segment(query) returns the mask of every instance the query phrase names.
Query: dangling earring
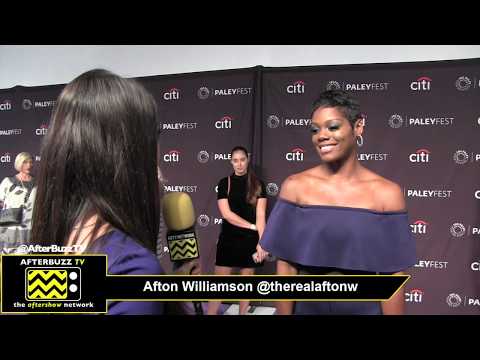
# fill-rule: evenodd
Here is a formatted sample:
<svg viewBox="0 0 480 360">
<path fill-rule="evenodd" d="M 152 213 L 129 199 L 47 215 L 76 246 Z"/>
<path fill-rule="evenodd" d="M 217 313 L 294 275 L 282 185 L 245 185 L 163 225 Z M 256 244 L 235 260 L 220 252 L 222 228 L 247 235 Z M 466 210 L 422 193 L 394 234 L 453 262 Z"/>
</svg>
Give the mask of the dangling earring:
<svg viewBox="0 0 480 360">
<path fill-rule="evenodd" d="M 364 142 L 362 135 L 357 135 L 356 138 L 357 145 L 360 147 L 363 146 Z"/>
</svg>

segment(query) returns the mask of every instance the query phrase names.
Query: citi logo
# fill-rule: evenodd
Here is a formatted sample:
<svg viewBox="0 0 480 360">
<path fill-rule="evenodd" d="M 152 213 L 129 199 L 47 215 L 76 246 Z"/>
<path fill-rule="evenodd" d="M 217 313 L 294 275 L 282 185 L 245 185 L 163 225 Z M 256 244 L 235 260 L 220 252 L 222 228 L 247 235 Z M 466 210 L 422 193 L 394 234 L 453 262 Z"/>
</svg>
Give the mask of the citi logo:
<svg viewBox="0 0 480 360">
<path fill-rule="evenodd" d="M 6 153 L 0 157 L 0 162 L 3 163 L 10 163 L 11 161 L 11 157 L 10 153 L 6 152 L 8 153 Z"/>
<path fill-rule="evenodd" d="M 11 101 L 9 100 L 4 100 L 4 101 L 0 103 L 0 111 L 8 111 L 12 109 Z"/>
<path fill-rule="evenodd" d="M 299 148 L 294 148 L 289 152 L 286 153 L 285 157 L 287 161 L 304 161 L 304 155 L 305 151 L 302 148 L 298 147 Z"/>
<path fill-rule="evenodd" d="M 422 220 L 418 220 L 411 224 L 410 223 L 411 232 L 414 234 L 426 234 L 427 230 L 428 222 Z"/>
<path fill-rule="evenodd" d="M 215 122 L 215 128 L 220 129 L 231 129 L 232 127 L 232 123 L 233 117 L 226 115 L 228 116 L 224 116 L 219 120 Z"/>
<path fill-rule="evenodd" d="M 48 130 L 48 126 L 45 124 L 41 124 L 39 128 L 35 129 L 35 134 L 38 136 L 42 136 L 46 135 Z"/>
<path fill-rule="evenodd" d="M 164 91 L 163 98 L 164 100 L 168 101 L 175 100 L 179 100 L 180 96 L 180 90 L 176 88 L 172 88 L 165 92 Z"/>
<path fill-rule="evenodd" d="M 301 80 L 297 80 L 299 81 L 295 81 L 292 85 L 288 85 L 286 89 L 287 93 L 292 94 L 303 94 L 305 91 L 305 82 Z"/>
<path fill-rule="evenodd" d="M 472 262 L 471 266 L 471 270 L 474 271 L 480 271 L 480 261 L 476 261 L 478 262 Z"/>
<path fill-rule="evenodd" d="M 425 163 L 429 162 L 430 158 L 430 151 L 426 149 L 419 149 L 414 153 L 410 154 L 409 157 L 410 162 L 415 163 Z"/>
<path fill-rule="evenodd" d="M 416 91 L 430 91 L 432 79 L 428 77 L 424 76 L 420 77 L 415 81 L 410 84 L 410 89 Z"/>
<path fill-rule="evenodd" d="M 176 150 L 170 150 L 168 153 L 164 154 L 163 158 L 164 162 L 179 162 L 180 160 L 180 151 Z"/>
<path fill-rule="evenodd" d="M 405 301 L 408 302 L 421 303 L 423 298 L 423 291 L 419 289 L 413 289 L 409 292 L 405 293 Z"/>
</svg>

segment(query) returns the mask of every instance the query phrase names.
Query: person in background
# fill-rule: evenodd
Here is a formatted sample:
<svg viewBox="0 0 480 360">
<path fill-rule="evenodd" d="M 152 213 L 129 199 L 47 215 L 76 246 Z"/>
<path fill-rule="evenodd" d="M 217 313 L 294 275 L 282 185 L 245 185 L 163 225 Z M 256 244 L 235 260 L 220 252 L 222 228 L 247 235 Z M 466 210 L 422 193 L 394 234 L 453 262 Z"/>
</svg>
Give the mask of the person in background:
<svg viewBox="0 0 480 360">
<path fill-rule="evenodd" d="M 2 249 L 5 247 L 12 248 L 27 244 L 30 239 L 32 214 L 36 195 L 35 179 L 32 174 L 33 166 L 33 159 L 31 154 L 27 152 L 21 152 L 15 157 L 14 167 L 17 172 L 14 176 L 4 178 L 0 184 L 0 209 L 4 210 L 0 216 L 0 241 Z"/>
<path fill-rule="evenodd" d="M 229 176 L 221 179 L 218 185 L 218 206 L 223 219 L 221 231 L 217 245 L 215 275 L 230 275 L 234 267 L 240 268 L 240 275 L 253 275 L 255 268 L 261 266 L 264 256 L 263 251 L 257 244 L 263 233 L 265 225 L 265 216 L 267 203 L 265 185 L 255 174 L 249 165 L 250 161 L 248 152 L 244 147 L 236 146 L 231 151 L 231 163 L 234 172 Z M 208 315 L 216 315 L 222 302 L 213 301 L 209 302 Z M 241 301 L 239 308 L 240 315 L 246 314 L 249 305 L 249 301 Z M 258 260 L 261 255 L 262 260 Z"/>
</svg>

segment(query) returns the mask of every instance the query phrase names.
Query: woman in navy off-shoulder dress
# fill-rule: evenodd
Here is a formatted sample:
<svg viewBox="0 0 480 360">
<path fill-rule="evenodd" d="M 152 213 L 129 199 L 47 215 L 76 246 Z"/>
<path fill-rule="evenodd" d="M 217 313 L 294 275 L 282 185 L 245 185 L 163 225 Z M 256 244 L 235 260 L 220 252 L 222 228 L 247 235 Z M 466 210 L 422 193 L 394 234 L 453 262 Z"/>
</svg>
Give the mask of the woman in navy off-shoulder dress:
<svg viewBox="0 0 480 360">
<path fill-rule="evenodd" d="M 403 193 L 399 185 L 365 168 L 357 159 L 357 143 L 363 141 L 362 135 L 365 124 L 358 102 L 342 90 L 324 91 L 313 104 L 311 129 L 312 143 L 320 159 L 319 165 L 300 173 L 289 176 L 283 183 L 279 197 L 269 217 L 260 245 L 266 251 L 279 258 L 277 265 L 277 275 L 310 274 L 316 275 L 327 274 L 401 274 L 416 263 L 415 243 L 410 231 Z M 348 302 L 326 302 L 320 301 L 296 302 L 277 302 L 277 314 L 404 314 L 404 296 L 401 288 L 389 301 Z"/>
</svg>

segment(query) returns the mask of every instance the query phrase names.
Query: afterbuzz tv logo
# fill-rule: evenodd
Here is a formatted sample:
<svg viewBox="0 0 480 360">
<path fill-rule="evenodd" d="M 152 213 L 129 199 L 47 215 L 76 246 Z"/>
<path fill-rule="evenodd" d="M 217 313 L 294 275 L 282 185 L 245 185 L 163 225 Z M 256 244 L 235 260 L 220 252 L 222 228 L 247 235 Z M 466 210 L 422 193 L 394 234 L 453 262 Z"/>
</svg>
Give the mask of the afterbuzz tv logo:
<svg viewBox="0 0 480 360">
<path fill-rule="evenodd" d="M 430 115 L 426 116 L 412 115 L 404 115 L 394 114 L 389 117 L 388 122 L 389 126 L 396 129 L 402 127 L 427 127 L 448 126 L 452 126 L 454 122 L 455 118 L 451 116 L 444 116 Z"/>
<path fill-rule="evenodd" d="M 168 193 L 169 192 L 177 192 L 196 193 L 198 190 L 198 186 L 196 185 L 164 185 L 164 192 Z"/>
<path fill-rule="evenodd" d="M 215 121 L 214 125 L 216 129 L 232 129 L 232 124 L 234 119 L 232 116 L 226 115 L 219 120 Z"/>
<path fill-rule="evenodd" d="M 480 298 L 477 298 L 466 296 L 463 297 L 456 293 L 450 293 L 446 298 L 446 303 L 447 303 L 449 307 L 456 308 L 462 305 L 463 302 L 463 306 L 480 306 Z"/>
<path fill-rule="evenodd" d="M 41 124 L 40 127 L 35 129 L 35 135 L 40 136 L 44 136 L 46 135 L 48 130 L 48 126 L 45 124 Z"/>
<path fill-rule="evenodd" d="M 177 88 L 174 87 L 170 89 L 163 93 L 163 99 L 167 101 L 172 101 L 179 100 L 180 98 L 180 90 Z"/>
<path fill-rule="evenodd" d="M 229 160 L 231 160 L 231 154 L 229 153 L 211 153 L 205 150 L 201 150 L 197 155 L 197 160 L 201 163 L 206 163 L 210 161 Z"/>
<path fill-rule="evenodd" d="M 387 82 L 339 82 L 335 80 L 330 80 L 326 86 L 326 90 L 334 90 L 355 91 L 384 91 L 388 90 L 389 83 Z"/>
<path fill-rule="evenodd" d="M 412 198 L 433 198 L 446 199 L 451 198 L 452 194 L 453 194 L 453 190 L 431 189 L 408 189 L 404 188 L 404 193 L 407 197 Z"/>
<path fill-rule="evenodd" d="M 436 269 L 446 269 L 448 264 L 448 262 L 447 261 L 429 260 L 419 260 L 417 264 L 413 266 L 417 268 Z"/>
<path fill-rule="evenodd" d="M 25 270 L 25 277 L 26 281 L 25 288 L 25 299 L 28 301 L 77 301 L 81 299 L 81 270 L 79 267 L 59 268 L 47 268 L 27 267 Z"/>
<path fill-rule="evenodd" d="M 431 153 L 429 150 L 425 149 L 418 149 L 416 152 L 409 155 L 409 161 L 413 163 L 427 163 L 430 161 Z"/>
<path fill-rule="evenodd" d="M 56 104 L 56 100 L 51 100 L 33 101 L 27 98 L 22 100 L 22 108 L 25 110 L 30 110 L 33 108 L 50 108 L 55 106 Z"/>
<path fill-rule="evenodd" d="M 302 127 L 304 128 L 310 126 L 311 122 L 311 119 L 307 118 L 286 118 L 280 117 L 276 115 L 271 115 L 267 117 L 266 122 L 267 127 L 272 128 L 270 129 L 277 128 L 280 126 L 283 127 Z"/>
<path fill-rule="evenodd" d="M 454 222 L 450 227 L 450 232 L 452 236 L 457 238 L 462 237 L 466 235 L 474 237 L 480 237 L 480 227 L 473 226 L 469 225 L 466 225 L 460 222 Z"/>
<path fill-rule="evenodd" d="M 22 129 L 0 129 L 0 136 L 20 135 L 21 135 L 22 131 Z"/>
<path fill-rule="evenodd" d="M 10 163 L 12 158 L 10 153 L 7 152 L 5 153 L 4 154 L 0 156 L 0 162 L 3 163 Z"/>
<path fill-rule="evenodd" d="M 218 225 L 222 224 L 223 220 L 222 218 L 218 218 L 206 215 L 207 214 L 201 214 L 197 219 L 197 224 L 202 227 L 206 227 L 210 225 L 210 224 L 214 225 Z"/>
<path fill-rule="evenodd" d="M 163 157 L 163 161 L 169 163 L 178 163 L 180 160 L 180 151 L 176 150 L 169 150 Z"/>
<path fill-rule="evenodd" d="M 303 162 L 304 160 L 305 149 L 304 151 L 301 147 L 298 147 L 294 148 L 285 154 L 285 158 L 287 161 L 298 162 Z"/>
<path fill-rule="evenodd" d="M 205 86 L 201 86 L 197 91 L 197 95 L 199 99 L 204 100 L 216 96 L 230 96 L 247 95 L 251 94 L 252 87 L 225 88 L 209 88 Z"/>
<path fill-rule="evenodd" d="M 4 100 L 0 102 L 0 111 L 8 111 L 12 110 L 12 104 L 10 100 Z"/>
<path fill-rule="evenodd" d="M 412 224 L 410 224 L 410 228 L 412 233 L 415 234 L 426 234 L 427 232 L 427 228 L 429 224 L 429 223 L 423 220 L 417 220 Z"/>
<path fill-rule="evenodd" d="M 414 91 L 429 91 L 431 90 L 431 86 L 432 80 L 430 77 L 424 76 L 422 76 L 410 83 L 410 89 Z"/>
<path fill-rule="evenodd" d="M 360 153 L 357 155 L 357 159 L 360 161 L 386 161 L 388 158 L 389 154 L 387 153 Z"/>
<path fill-rule="evenodd" d="M 177 131 L 186 130 L 192 130 L 197 128 L 197 123 L 195 122 L 177 122 L 173 123 L 162 123 L 162 130 L 179 130 Z"/>
<path fill-rule="evenodd" d="M 469 163 L 467 162 L 475 163 L 480 161 L 480 153 L 475 153 L 473 152 L 469 153 L 465 150 L 457 150 L 453 155 L 453 159 L 455 163 L 459 164 L 461 165 Z"/>
<path fill-rule="evenodd" d="M 420 289 L 413 289 L 406 293 L 405 294 L 405 300 L 406 302 L 415 303 L 421 303 L 423 298 L 424 291 Z"/>
<path fill-rule="evenodd" d="M 294 84 L 287 85 L 286 90 L 287 93 L 290 94 L 304 94 L 305 92 L 305 82 L 301 80 L 298 80 L 293 83 Z"/>
</svg>

